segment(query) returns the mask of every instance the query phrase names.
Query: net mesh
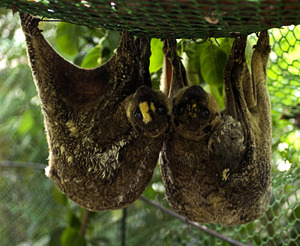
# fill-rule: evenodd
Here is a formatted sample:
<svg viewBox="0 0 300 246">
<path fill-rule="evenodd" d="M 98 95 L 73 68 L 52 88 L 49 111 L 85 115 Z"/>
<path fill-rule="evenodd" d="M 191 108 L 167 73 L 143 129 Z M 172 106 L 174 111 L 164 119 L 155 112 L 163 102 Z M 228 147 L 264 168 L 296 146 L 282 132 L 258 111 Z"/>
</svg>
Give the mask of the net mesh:
<svg viewBox="0 0 300 246">
<path fill-rule="evenodd" d="M 58 204 L 53 197 L 53 184 L 45 177 L 43 169 L 20 167 L 2 167 L 0 179 L 1 218 L 0 235 L 0 244 L 10 246 L 21 245 L 47 245 L 53 229 L 66 226 L 65 218 L 67 213 L 67 208 Z M 247 245 L 299 245 L 300 241 L 300 204 L 300 168 L 295 168 L 289 171 L 277 174 L 272 178 L 273 193 L 268 210 L 262 218 L 246 225 L 232 226 L 206 225 L 223 235 Z M 145 213 L 137 217 L 137 210 L 141 208 L 142 201 L 138 201 L 128 207 L 127 240 L 128 245 L 138 245 L 142 242 L 146 245 L 163 245 L 157 241 L 157 237 L 164 239 L 165 245 L 169 243 L 173 245 L 229 245 L 221 240 L 210 235 L 192 228 L 181 222 L 171 221 L 169 216 L 163 216 L 151 207 L 145 208 Z M 94 214 L 90 223 L 94 223 L 93 231 L 94 235 L 108 235 L 104 242 L 111 242 L 103 245 L 118 244 L 119 222 L 115 213 L 107 212 L 99 212 Z M 137 228 L 136 224 L 148 222 L 150 216 L 159 223 L 152 227 L 141 225 Z M 96 223 L 105 219 L 105 224 Z M 24 183 L 28 184 L 28 179 L 30 186 L 24 187 Z M 154 237 L 148 237 L 149 233 Z M 168 227 L 168 233 L 165 232 Z"/>
<path fill-rule="evenodd" d="M 268 69 L 268 86 L 272 105 L 273 133 L 272 181 L 273 191 L 268 210 L 261 219 L 245 225 L 225 227 L 217 225 L 205 225 L 226 236 L 248 245 L 300 245 L 300 170 L 299 166 L 300 132 L 296 117 L 300 110 L 300 25 L 300 5 L 299 1 L 287 0 L 252 1 L 201 1 L 197 0 L 159 1 L 66 1 L 39 0 L 34 1 L 16 0 L 1 0 L 1 7 L 8 8 L 77 24 L 120 31 L 126 29 L 136 34 L 162 38 L 171 36 L 181 38 L 227 37 L 255 32 L 268 28 L 287 26 L 270 30 L 270 41 L 272 49 Z M 55 232 L 69 225 L 67 219 L 69 208 L 61 205 L 54 199 L 52 183 L 46 178 L 42 169 L 38 168 L 0 166 L 0 245 L 47 245 Z M 155 208 L 145 205 L 139 200 L 127 208 L 127 245 L 190 245 L 230 245 L 225 242 L 206 233 L 197 230 L 160 212 Z M 98 245 L 119 245 L 120 215 L 120 211 L 94 213 L 90 221 L 89 236 L 98 235 Z M 154 189 L 157 194 L 151 197 L 167 207 L 161 182 L 158 168 L 153 180 L 145 192 L 147 197 Z M 282 123 L 283 113 L 290 119 L 283 132 L 276 127 Z M 252 34 L 249 39 L 254 45 L 258 37 Z M 157 237 L 164 241 L 158 242 Z"/>
<path fill-rule="evenodd" d="M 210 1 L 200 0 L 168 0 L 152 1 L 142 0 L 138 1 L 134 0 L 120 0 L 116 1 L 98 0 L 82 1 L 78 0 L 74 1 L 44 0 L 2 0 L 1 6 L 5 8 L 12 8 L 21 12 L 26 12 L 35 15 L 58 19 L 71 23 L 120 31 L 125 29 L 132 32 L 136 35 L 147 35 L 151 37 L 166 38 L 164 37 L 189 38 L 222 37 L 227 37 L 242 34 L 247 34 L 271 28 L 300 23 L 300 5 L 299 1 L 291 0 L 263 0 L 259 1 L 251 0 L 240 1 L 234 0 L 214 0 Z"/>
</svg>

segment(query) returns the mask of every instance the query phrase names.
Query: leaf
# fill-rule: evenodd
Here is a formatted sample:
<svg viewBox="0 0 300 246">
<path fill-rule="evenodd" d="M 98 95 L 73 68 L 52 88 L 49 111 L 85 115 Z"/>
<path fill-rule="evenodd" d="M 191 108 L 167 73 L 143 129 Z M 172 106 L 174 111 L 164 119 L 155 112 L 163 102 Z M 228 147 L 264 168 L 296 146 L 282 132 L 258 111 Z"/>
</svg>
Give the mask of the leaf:
<svg viewBox="0 0 300 246">
<path fill-rule="evenodd" d="M 148 185 L 148 186 L 145 190 L 143 194 L 143 195 L 149 199 L 153 200 L 156 196 L 156 193 L 152 186 Z"/>
<path fill-rule="evenodd" d="M 207 43 L 205 43 L 204 45 L 203 43 L 202 51 L 200 57 L 200 62 L 201 72 L 202 76 L 206 82 L 210 85 L 218 87 L 222 86 L 224 82 L 223 75 L 224 70 L 227 59 L 226 53 L 221 49 L 215 45 Z"/>
<path fill-rule="evenodd" d="M 19 125 L 18 130 L 18 131 L 20 134 L 24 134 L 28 133 L 33 126 L 34 124 L 33 114 L 32 111 L 27 111 L 22 115 L 22 119 Z"/>
<path fill-rule="evenodd" d="M 68 210 L 68 222 L 69 226 L 73 228 L 80 229 L 81 227 L 81 222 L 76 215 L 73 210 Z"/>
<path fill-rule="evenodd" d="M 50 236 L 50 240 L 49 241 L 48 246 L 62 246 L 61 241 L 61 237 L 64 230 L 64 228 L 58 228 L 51 232 Z"/>
<path fill-rule="evenodd" d="M 112 51 L 117 48 L 118 45 L 120 40 L 120 33 L 116 31 L 106 31 L 108 32 L 106 40 L 108 41 L 107 47 Z"/>
<path fill-rule="evenodd" d="M 79 39 L 80 35 L 82 32 L 82 27 L 75 25 L 62 22 L 58 24 L 57 33 L 57 45 L 60 51 L 69 56 L 74 56 L 78 53 L 79 49 Z"/>
<path fill-rule="evenodd" d="M 199 84 L 201 84 L 205 82 L 203 78 L 201 73 L 200 58 L 202 51 L 202 45 L 194 44 L 194 49 L 192 49 L 192 52 L 189 52 L 188 55 L 190 59 L 190 64 L 191 62 L 192 66 L 195 70 L 197 74 L 197 76 L 199 80 Z M 190 76 L 189 73 L 189 67 L 187 70 L 189 76 Z M 197 83 L 193 83 L 191 84 L 195 84 Z M 189 81 L 192 82 L 194 81 Z"/>
<path fill-rule="evenodd" d="M 64 194 L 55 186 L 53 186 L 52 193 L 54 198 L 57 203 L 63 206 L 67 206 L 68 202 L 68 200 L 65 194 Z"/>
<path fill-rule="evenodd" d="M 112 210 L 110 211 L 111 215 L 111 219 L 116 222 L 117 221 L 121 220 L 122 216 L 122 209 L 117 209 L 119 210 Z"/>
<path fill-rule="evenodd" d="M 218 40 L 217 40 L 220 46 L 220 50 L 221 48 L 226 54 L 228 59 L 228 57 L 231 51 L 232 46 L 234 39 L 232 38 L 225 37 L 227 38 L 218 38 Z"/>
<path fill-rule="evenodd" d="M 79 234 L 79 230 L 69 227 L 64 230 L 61 237 L 61 245 L 64 246 L 86 246 L 86 242 L 85 238 L 81 235 Z"/>
<path fill-rule="evenodd" d="M 292 221 L 296 220 L 300 218 L 300 206 L 297 206 L 294 210 L 290 217 L 291 218 L 293 219 L 290 221 Z"/>
<path fill-rule="evenodd" d="M 149 67 L 150 73 L 156 72 L 160 69 L 162 68 L 163 60 L 163 54 L 162 49 L 163 45 L 160 39 L 153 39 L 155 38 L 151 39 L 151 52 L 152 54 L 150 58 L 150 69 Z"/>
<path fill-rule="evenodd" d="M 215 99 L 217 102 L 218 105 L 221 111 L 222 110 L 226 107 L 225 106 L 224 97 L 222 96 L 223 92 L 222 94 L 223 87 L 219 87 L 211 85 L 210 84 L 210 88 L 211 94 Z"/>
<path fill-rule="evenodd" d="M 120 39 L 120 35 L 118 32 L 112 31 L 107 31 L 105 35 L 99 40 L 99 44 L 98 44 L 101 50 L 99 62 L 101 64 L 105 63 L 107 61 L 113 56 L 114 52 L 114 51 L 118 46 Z"/>
<path fill-rule="evenodd" d="M 194 65 L 194 64 L 185 51 L 182 55 L 182 62 L 184 67 L 185 67 L 187 75 L 187 78 L 189 82 L 189 85 L 199 85 L 200 83 L 199 73 L 197 71 Z"/>
<path fill-rule="evenodd" d="M 224 93 L 222 93 L 224 87 L 220 87 L 212 86 L 208 84 L 205 84 L 203 87 L 204 90 L 208 93 L 212 95 L 215 99 L 220 109 L 221 110 L 225 108 L 225 97 Z"/>
<path fill-rule="evenodd" d="M 84 58 L 82 62 L 81 67 L 86 68 L 92 68 L 96 67 L 100 65 L 100 60 L 101 48 L 98 46 L 96 46 L 88 52 Z"/>
</svg>

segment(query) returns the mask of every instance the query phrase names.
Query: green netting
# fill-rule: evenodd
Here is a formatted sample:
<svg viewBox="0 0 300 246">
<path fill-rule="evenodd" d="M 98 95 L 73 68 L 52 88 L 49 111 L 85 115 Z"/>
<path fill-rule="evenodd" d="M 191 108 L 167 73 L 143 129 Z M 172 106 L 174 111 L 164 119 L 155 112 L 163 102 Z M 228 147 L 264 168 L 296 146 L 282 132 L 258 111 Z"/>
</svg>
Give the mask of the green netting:
<svg viewBox="0 0 300 246">
<path fill-rule="evenodd" d="M 300 23 L 300 2 L 292 0 L 250 0 L 246 1 L 230 0 L 215 0 L 211 1 L 199 0 L 162 0 L 156 1 L 138 0 L 120 0 L 116 1 L 98 0 L 82 1 L 78 0 L 74 1 L 60 0 L 2 0 L 1 7 L 8 8 L 41 16 L 58 19 L 71 23 L 120 31 L 126 29 L 133 32 L 137 35 L 142 35 L 146 34 L 152 37 L 157 37 L 162 38 L 170 36 L 179 38 L 220 37 L 225 37 L 251 33 L 271 28 Z"/>
<path fill-rule="evenodd" d="M 270 33 L 270 37 L 271 51 L 269 60 L 267 76 L 268 76 L 268 87 L 271 98 L 272 108 L 272 114 L 273 120 L 279 120 L 285 108 L 292 106 L 291 103 L 295 106 L 300 102 L 300 25 L 296 26 L 291 26 L 278 29 L 273 29 Z M 252 35 L 252 39 L 257 39 Z"/>
<path fill-rule="evenodd" d="M 53 183 L 45 177 L 42 169 L 19 167 L 2 167 L 0 169 L 0 198 L 2 206 L 0 208 L 1 219 L 0 234 L 0 245 L 12 246 L 19 245 L 47 245 L 54 229 L 58 229 L 66 224 L 65 220 L 67 208 L 56 203 L 52 195 L 53 191 Z M 246 225 L 233 226 L 206 225 L 212 229 L 227 237 L 248 245 L 300 245 L 300 169 L 295 168 L 289 171 L 278 174 L 272 178 L 273 193 L 268 210 L 262 218 Z M 196 230 L 180 221 L 176 222 L 169 220 L 170 216 L 161 214 L 154 208 L 144 208 L 145 212 L 137 216 L 136 210 L 140 209 L 142 201 L 138 201 L 128 207 L 127 228 L 127 245 L 138 245 L 145 240 L 144 245 L 228 245 L 223 241 L 203 232 Z M 119 241 L 118 232 L 120 227 L 118 219 L 112 219 L 118 211 L 95 213 L 92 219 L 94 235 L 103 235 L 109 243 L 100 245 L 118 245 Z M 159 221 L 156 226 L 150 227 L 146 225 L 149 215 L 154 220 Z M 163 238 L 165 243 L 156 241 L 148 237 L 149 233 L 155 238 Z M 104 220 L 108 221 L 104 225 L 98 222 Z M 23 183 L 30 184 L 24 187 Z"/>
<path fill-rule="evenodd" d="M 54 208 L 57 206 L 51 194 L 51 190 L 52 184 L 46 181 L 43 177 L 42 171 L 38 169 L 22 168 L 5 168 L 1 167 L 0 170 L 1 175 L 0 178 L 1 223 L 0 228 L 0 245 L 17 245 L 21 242 L 37 242 L 44 236 L 42 235 L 50 234 L 53 227 L 61 225 L 61 218 L 64 212 Z M 27 187 L 23 187 L 25 183 Z"/>
</svg>

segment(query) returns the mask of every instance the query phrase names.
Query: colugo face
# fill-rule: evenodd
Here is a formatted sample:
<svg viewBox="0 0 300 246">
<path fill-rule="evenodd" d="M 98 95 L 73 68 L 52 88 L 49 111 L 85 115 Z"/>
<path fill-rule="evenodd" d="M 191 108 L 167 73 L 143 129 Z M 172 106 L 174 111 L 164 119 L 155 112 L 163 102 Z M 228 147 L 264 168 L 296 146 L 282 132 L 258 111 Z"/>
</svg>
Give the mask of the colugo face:
<svg viewBox="0 0 300 246">
<path fill-rule="evenodd" d="M 171 111 L 171 104 L 168 99 L 163 93 L 159 91 L 155 91 L 150 88 L 145 86 L 142 86 L 137 89 L 137 91 L 133 94 L 132 99 L 127 108 L 127 116 L 132 125 L 135 130 L 139 132 L 143 132 L 148 136 L 153 137 L 157 137 L 167 130 L 169 123 L 169 119 Z"/>
<path fill-rule="evenodd" d="M 214 98 L 209 94 L 204 91 L 202 87 L 198 86 L 192 86 L 190 87 L 185 87 L 179 90 L 175 97 L 173 99 L 172 124 L 175 130 L 182 135 L 187 138 L 196 140 L 209 133 L 219 122 L 221 118 L 219 108 Z"/>
</svg>

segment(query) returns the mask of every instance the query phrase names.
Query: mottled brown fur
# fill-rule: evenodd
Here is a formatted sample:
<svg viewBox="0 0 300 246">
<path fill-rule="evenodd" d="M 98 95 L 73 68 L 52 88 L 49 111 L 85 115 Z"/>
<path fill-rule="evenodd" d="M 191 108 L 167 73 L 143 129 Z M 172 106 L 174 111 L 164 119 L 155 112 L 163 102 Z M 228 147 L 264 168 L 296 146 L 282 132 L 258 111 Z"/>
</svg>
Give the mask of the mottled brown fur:
<svg viewBox="0 0 300 246">
<path fill-rule="evenodd" d="M 192 220 L 201 223 L 216 223 L 229 225 L 247 223 L 260 217 L 267 207 L 270 196 L 271 126 L 270 102 L 266 82 L 266 67 L 270 50 L 268 32 L 264 31 L 260 33 L 258 42 L 254 49 L 251 66 L 252 70 L 252 78 L 249 72 L 245 57 L 246 35 L 235 39 L 224 73 L 226 94 L 226 110 L 221 113 L 214 99 L 199 86 L 185 87 L 179 90 L 173 98 L 172 126 L 164 144 L 160 158 L 161 170 L 166 190 L 166 197 L 169 203 L 174 210 Z M 176 46 L 169 42 L 167 49 L 175 50 L 173 57 L 165 53 L 169 60 L 179 60 L 176 50 Z M 173 70 L 181 71 L 181 66 L 173 66 Z M 183 75 L 181 80 L 185 79 Z M 173 80 L 170 91 L 173 85 Z"/>
<path fill-rule="evenodd" d="M 160 92 L 156 92 L 151 89 L 151 81 L 149 71 L 150 39 L 146 37 L 134 39 L 133 35 L 124 31 L 121 36 L 121 40 L 114 56 L 106 63 L 98 68 L 86 70 L 69 63 L 56 53 L 43 37 L 38 27 L 39 19 L 27 14 L 21 14 L 21 24 L 26 37 L 27 50 L 38 93 L 41 100 L 49 149 L 49 165 L 45 172 L 59 189 L 63 191 L 68 197 L 79 205 L 93 211 L 122 208 L 135 201 L 144 190 L 151 178 L 161 149 L 164 133 L 168 126 L 169 103 L 166 97 Z M 143 119 L 147 115 L 147 122 Z"/>
</svg>

